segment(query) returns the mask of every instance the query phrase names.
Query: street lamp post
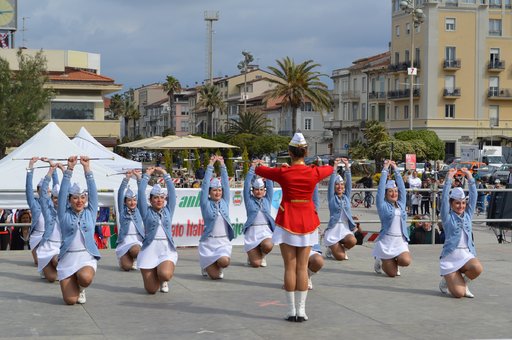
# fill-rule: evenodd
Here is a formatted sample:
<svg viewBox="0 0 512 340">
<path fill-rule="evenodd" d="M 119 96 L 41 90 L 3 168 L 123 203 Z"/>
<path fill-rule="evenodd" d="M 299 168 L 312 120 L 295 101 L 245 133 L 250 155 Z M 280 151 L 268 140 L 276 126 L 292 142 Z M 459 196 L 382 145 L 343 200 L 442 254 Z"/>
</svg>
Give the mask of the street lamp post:
<svg viewBox="0 0 512 340">
<path fill-rule="evenodd" d="M 247 73 L 249 64 L 253 61 L 254 61 L 254 57 L 251 53 L 246 51 L 242 51 L 242 55 L 244 56 L 244 60 L 241 61 L 238 65 L 239 70 L 243 71 L 244 73 L 244 92 L 243 90 L 244 96 L 244 113 L 246 112 L 247 108 Z"/>
<path fill-rule="evenodd" d="M 412 26 L 411 29 L 411 41 L 410 64 L 410 68 L 408 69 L 408 73 L 410 77 L 409 92 L 409 116 L 410 120 L 409 125 L 409 129 L 413 131 L 414 97 L 414 77 L 417 71 L 414 67 L 414 32 L 416 28 L 420 26 L 420 24 L 424 22 L 425 16 L 422 9 L 418 8 L 414 1 L 415 0 L 404 0 L 400 2 L 400 8 L 406 12 L 406 13 L 411 15 Z"/>
</svg>

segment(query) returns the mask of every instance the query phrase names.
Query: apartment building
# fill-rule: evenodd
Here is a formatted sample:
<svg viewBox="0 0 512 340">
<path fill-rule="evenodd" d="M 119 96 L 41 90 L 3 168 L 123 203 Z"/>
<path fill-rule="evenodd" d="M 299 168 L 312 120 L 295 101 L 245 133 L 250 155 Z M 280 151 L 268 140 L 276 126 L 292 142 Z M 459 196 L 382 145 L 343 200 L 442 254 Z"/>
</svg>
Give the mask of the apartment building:
<svg viewBox="0 0 512 340">
<path fill-rule="evenodd" d="M 333 150 L 335 154 L 345 154 L 349 145 L 356 140 L 363 140 L 362 134 L 367 120 L 377 120 L 385 124 L 388 104 L 387 82 L 390 59 L 390 52 L 385 52 L 380 54 L 356 60 L 351 67 L 334 70 L 331 76 L 334 86 L 332 93 L 334 108 L 332 117 L 325 120 L 324 127 L 332 132 Z"/>
<path fill-rule="evenodd" d="M 148 137 L 153 136 L 152 132 L 158 130 L 157 126 L 151 126 L 156 123 L 155 117 L 151 118 L 149 111 L 151 109 L 155 116 L 156 115 L 153 105 L 162 105 L 157 103 L 164 100 L 169 100 L 167 93 L 163 88 L 163 84 L 157 83 L 147 84 L 137 88 L 128 90 L 125 94 L 130 96 L 140 114 L 139 119 L 137 120 L 130 119 L 128 122 L 128 138 L 133 139 L 137 136 Z M 163 105 L 159 110 L 164 110 Z M 166 114 L 171 111 L 165 111 Z M 163 115 L 162 111 L 159 115 Z M 167 104 L 167 110 L 169 108 Z"/>
<path fill-rule="evenodd" d="M 483 140 L 486 144 L 509 145 L 512 137 L 512 64 L 505 61 L 512 59 L 512 8 L 510 0 L 416 0 L 415 5 L 423 10 L 426 17 L 423 23 L 414 27 L 412 23 L 412 16 L 400 8 L 400 0 L 392 0 L 392 33 L 390 50 L 391 56 L 390 72 L 388 76 L 388 93 L 389 109 L 386 122 L 391 133 L 408 128 L 412 114 L 413 129 L 429 129 L 435 131 L 446 144 L 446 156 L 459 155 L 460 144 L 471 144 Z M 417 69 L 417 74 L 414 78 L 414 109 L 409 108 L 409 90 L 410 82 L 407 69 L 411 62 L 412 42 L 414 43 L 414 65 Z"/>
<path fill-rule="evenodd" d="M 111 78 L 101 75 L 101 56 L 98 54 L 79 51 L 63 50 L 43 50 L 43 54 L 47 61 L 48 81 L 46 85 L 54 90 L 55 95 L 40 113 L 45 122 L 54 121 L 69 137 L 73 137 L 83 126 L 99 141 L 106 146 L 115 146 L 120 136 L 120 120 L 105 120 L 104 96 L 119 91 L 122 87 Z M 17 49 L 0 49 L 0 57 L 8 61 L 12 70 L 18 70 Z M 41 50 L 23 49 L 24 54 L 33 56 Z"/>
</svg>

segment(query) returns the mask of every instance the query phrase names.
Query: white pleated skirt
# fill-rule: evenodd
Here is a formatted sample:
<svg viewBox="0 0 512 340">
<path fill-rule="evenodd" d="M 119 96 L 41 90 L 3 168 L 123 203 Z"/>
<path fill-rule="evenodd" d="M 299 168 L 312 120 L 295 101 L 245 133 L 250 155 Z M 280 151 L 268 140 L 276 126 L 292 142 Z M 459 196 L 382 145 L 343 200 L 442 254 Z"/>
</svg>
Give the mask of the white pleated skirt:
<svg viewBox="0 0 512 340">
<path fill-rule="evenodd" d="M 165 238 L 166 239 L 155 239 L 144 249 L 140 251 L 137 260 L 137 265 L 139 269 L 152 269 L 156 268 L 159 264 L 165 261 L 172 261 L 176 266 L 178 258 L 178 254 L 176 250 L 171 246 L 169 241 Z"/>
<path fill-rule="evenodd" d="M 302 235 L 293 234 L 276 225 L 273 235 L 272 239 L 274 244 L 278 245 L 282 243 L 293 246 L 298 247 L 303 247 L 312 246 L 315 244 L 319 243 L 319 238 L 318 233 L 316 230 L 311 233 Z"/>
<path fill-rule="evenodd" d="M 270 238 L 272 238 L 272 231 L 268 224 L 266 225 L 254 225 L 248 228 L 244 234 L 244 251 L 247 252 L 255 248 L 260 245 L 263 240 Z"/>
<path fill-rule="evenodd" d="M 36 250 L 36 253 L 38 261 L 38 271 L 41 272 L 49 263 L 54 256 L 58 256 L 60 251 L 60 247 L 63 242 L 49 239 L 41 243 L 40 243 Z"/>
<path fill-rule="evenodd" d="M 97 262 L 96 258 L 91 255 L 86 249 L 81 250 L 73 251 L 68 251 L 60 260 L 57 267 L 58 279 L 60 281 L 69 277 L 74 274 L 82 268 L 86 266 L 91 266 L 96 273 L 97 267 Z"/>
<path fill-rule="evenodd" d="M 396 257 L 402 253 L 409 251 L 408 244 L 404 236 L 402 235 L 392 235 L 386 234 L 376 242 L 372 252 L 372 256 L 379 259 L 391 259 Z"/>
<path fill-rule="evenodd" d="M 205 241 L 199 242 L 198 248 L 199 256 L 199 260 L 201 269 L 204 269 L 216 262 L 219 258 L 224 257 L 231 257 L 232 251 L 232 245 L 227 236 L 223 237 L 208 237 Z"/>
<path fill-rule="evenodd" d="M 336 244 L 342 240 L 348 235 L 352 235 L 354 234 L 345 223 L 338 222 L 333 228 L 326 229 L 324 233 L 324 245 L 328 247 L 333 245 Z"/>
<path fill-rule="evenodd" d="M 142 247 L 142 239 L 139 234 L 134 234 L 132 235 L 126 235 L 122 242 L 118 244 L 117 244 L 115 252 L 118 260 L 123 256 L 130 250 L 132 246 L 137 245 L 141 247 Z"/>
<path fill-rule="evenodd" d="M 29 241 L 30 249 L 33 250 L 37 248 L 41 241 L 44 233 L 44 231 L 34 230 L 30 235 Z"/>
<path fill-rule="evenodd" d="M 440 259 L 440 275 L 443 276 L 457 271 L 461 268 L 470 260 L 475 257 L 469 250 L 468 248 L 456 248 L 455 250 L 446 256 Z"/>
</svg>

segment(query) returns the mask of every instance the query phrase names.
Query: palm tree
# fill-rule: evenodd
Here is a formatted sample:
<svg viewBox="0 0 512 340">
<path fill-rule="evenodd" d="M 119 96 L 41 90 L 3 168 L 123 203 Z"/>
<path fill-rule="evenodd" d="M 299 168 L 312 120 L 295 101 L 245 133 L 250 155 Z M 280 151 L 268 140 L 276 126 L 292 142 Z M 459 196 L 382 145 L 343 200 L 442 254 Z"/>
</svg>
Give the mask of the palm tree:
<svg viewBox="0 0 512 340">
<path fill-rule="evenodd" d="M 169 108 L 170 106 L 169 120 L 167 121 L 171 122 L 172 109 L 174 105 L 174 94 L 178 93 L 182 91 L 182 87 L 180 82 L 174 77 L 170 75 L 167 75 L 166 80 L 163 84 L 163 88 L 167 93 L 169 97 Z M 171 124 L 171 134 L 175 134 L 175 128 L 172 128 L 175 124 Z"/>
<path fill-rule="evenodd" d="M 276 84 L 275 88 L 271 89 L 265 99 L 282 99 L 285 108 L 291 108 L 292 112 L 292 134 L 297 130 L 297 109 L 307 101 L 311 102 L 314 110 L 319 112 L 330 111 L 332 107 L 327 85 L 320 80 L 320 77 L 326 75 L 314 70 L 315 68 L 321 66 L 312 60 L 308 60 L 296 65 L 293 59 L 287 57 L 282 60 L 276 60 L 278 67 L 268 66 L 269 69 L 279 80 L 269 79 L 269 81 Z"/>
<path fill-rule="evenodd" d="M 269 125 L 270 120 L 265 117 L 263 113 L 259 111 L 250 110 L 245 112 L 240 112 L 238 120 L 232 119 L 228 120 L 226 134 L 230 136 L 233 136 L 237 134 L 246 133 L 256 135 L 262 135 L 271 133 L 272 131 Z"/>
<path fill-rule="evenodd" d="M 128 124 L 131 118 L 134 120 L 134 129 L 133 138 L 136 134 L 135 125 L 135 121 L 140 118 L 140 112 L 136 106 L 133 97 L 133 89 L 130 89 L 122 95 L 116 95 L 112 96 L 110 106 L 112 111 L 112 105 L 114 102 L 115 110 L 117 111 L 113 111 L 117 116 L 123 117 L 125 129 L 124 136 L 128 136 Z"/>
<path fill-rule="evenodd" d="M 225 112 L 225 104 L 219 90 L 215 85 L 207 84 L 200 89 L 199 99 L 196 105 L 201 108 L 205 108 L 208 114 L 207 118 L 210 123 L 210 134 L 213 138 L 213 114 L 217 109 L 221 112 Z"/>
<path fill-rule="evenodd" d="M 121 115 L 122 117 L 123 109 L 123 97 L 119 94 L 115 94 L 110 98 L 110 102 L 109 109 L 113 114 L 115 119 L 118 119 Z"/>
</svg>

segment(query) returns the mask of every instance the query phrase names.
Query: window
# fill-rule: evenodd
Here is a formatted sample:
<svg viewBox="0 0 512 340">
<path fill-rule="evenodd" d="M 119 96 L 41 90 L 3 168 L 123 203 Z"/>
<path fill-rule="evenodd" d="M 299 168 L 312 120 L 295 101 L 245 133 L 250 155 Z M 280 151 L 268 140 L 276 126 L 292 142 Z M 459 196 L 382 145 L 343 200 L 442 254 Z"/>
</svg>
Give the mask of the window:
<svg viewBox="0 0 512 340">
<path fill-rule="evenodd" d="M 399 64 L 400 60 L 399 52 L 395 52 L 395 57 L 394 55 L 395 59 L 394 57 L 395 61 L 395 64 Z"/>
<path fill-rule="evenodd" d="M 476 0 L 463 0 L 463 3 L 470 4 L 476 4 Z"/>
<path fill-rule="evenodd" d="M 500 59 L 500 49 L 496 48 L 491 48 L 490 51 L 490 62 L 492 65 L 496 65 L 499 63 Z"/>
<path fill-rule="evenodd" d="M 304 130 L 312 130 L 312 119 L 310 118 L 305 118 L 304 121 Z"/>
<path fill-rule="evenodd" d="M 376 107 L 377 106 L 373 105 L 371 107 L 371 116 L 369 117 L 371 121 L 372 120 L 376 120 Z"/>
<path fill-rule="evenodd" d="M 494 76 L 489 78 L 489 95 L 494 96 L 498 96 L 499 94 L 499 77 Z"/>
<path fill-rule="evenodd" d="M 189 132 L 189 122 L 187 121 L 181 121 L 181 132 Z"/>
<path fill-rule="evenodd" d="M 447 75 L 449 76 L 445 76 L 445 86 L 444 86 L 446 91 L 451 94 L 452 93 L 453 93 L 455 86 L 455 76 L 451 75 Z"/>
<path fill-rule="evenodd" d="M 445 48 L 445 58 L 447 62 L 452 62 L 456 60 L 456 47 L 448 46 L 446 47 Z"/>
<path fill-rule="evenodd" d="M 366 103 L 362 103 L 361 106 L 362 116 L 362 120 L 366 120 L 366 107 L 367 109 Z"/>
<path fill-rule="evenodd" d="M 394 108 L 394 120 L 398 120 L 399 112 L 399 108 L 400 107 L 396 106 Z"/>
<path fill-rule="evenodd" d="M 405 106 L 404 107 L 404 119 L 409 119 L 409 106 L 407 105 Z"/>
<path fill-rule="evenodd" d="M 491 127 L 495 127 L 499 126 L 499 106 L 495 105 L 491 105 L 489 108 L 489 123 Z"/>
<path fill-rule="evenodd" d="M 414 116 L 415 118 L 419 118 L 419 105 L 415 105 L 414 108 Z"/>
<path fill-rule="evenodd" d="M 395 27 L 395 33 L 396 37 L 399 37 L 400 35 L 400 26 L 398 25 L 396 26 Z"/>
<path fill-rule="evenodd" d="M 409 35 L 411 32 L 410 27 L 410 23 L 406 23 L 405 30 L 407 35 Z"/>
<path fill-rule="evenodd" d="M 455 104 L 446 104 L 445 107 L 445 118 L 455 118 Z"/>
<path fill-rule="evenodd" d="M 362 92 L 365 93 L 366 91 L 366 85 L 367 79 L 368 78 L 364 77 L 362 79 Z"/>
<path fill-rule="evenodd" d="M 501 8 L 501 5 L 502 1 L 500 0 L 489 0 L 489 7 L 492 8 Z"/>
<path fill-rule="evenodd" d="M 354 78 L 353 81 L 353 85 L 352 90 L 354 93 L 355 94 L 356 89 L 357 91 L 357 78 Z"/>
<path fill-rule="evenodd" d="M 448 31 L 455 31 L 456 27 L 456 19 L 454 18 L 446 18 L 445 21 L 445 30 Z"/>
<path fill-rule="evenodd" d="M 405 50 L 405 61 L 406 63 L 410 63 L 410 54 L 409 50 Z"/>
<path fill-rule="evenodd" d="M 357 103 L 353 103 L 352 110 L 352 121 L 357 121 L 358 119 L 358 105 Z"/>
<path fill-rule="evenodd" d="M 94 102 L 63 102 L 51 101 L 51 119 L 64 119 L 87 120 L 94 120 Z"/>
<path fill-rule="evenodd" d="M 501 36 L 502 34 L 502 20 L 500 19 L 489 19 L 489 35 L 492 36 Z"/>
<path fill-rule="evenodd" d="M 312 104 L 311 102 L 306 102 L 301 105 L 301 111 L 307 112 L 311 112 L 313 111 Z"/>
</svg>

